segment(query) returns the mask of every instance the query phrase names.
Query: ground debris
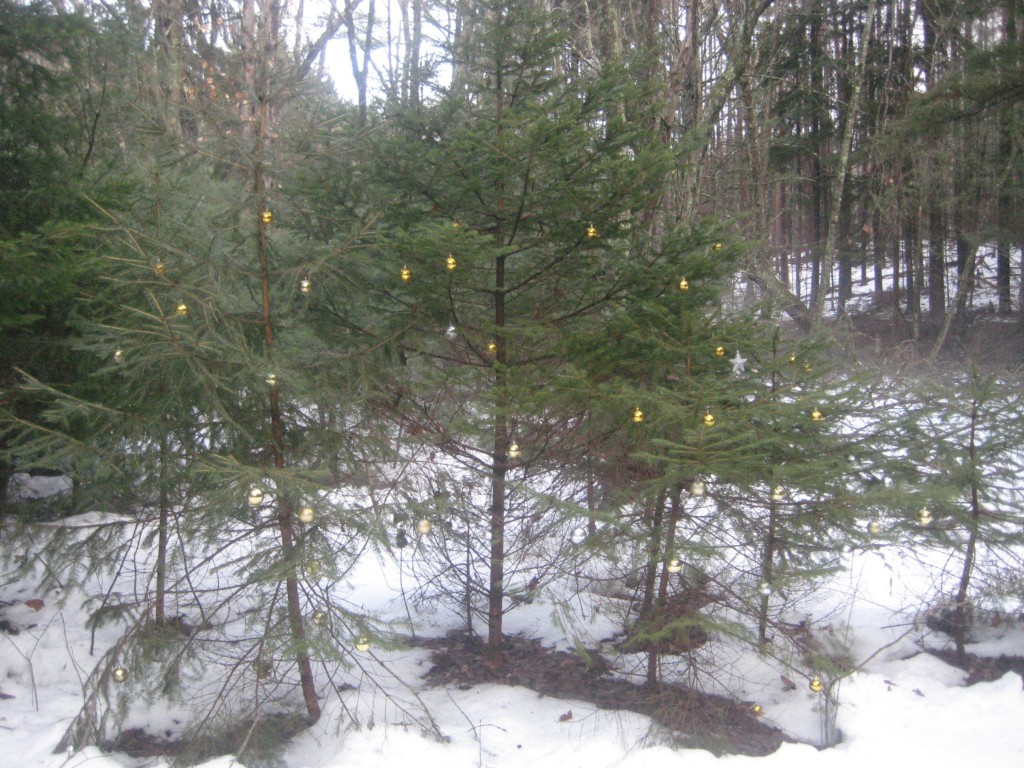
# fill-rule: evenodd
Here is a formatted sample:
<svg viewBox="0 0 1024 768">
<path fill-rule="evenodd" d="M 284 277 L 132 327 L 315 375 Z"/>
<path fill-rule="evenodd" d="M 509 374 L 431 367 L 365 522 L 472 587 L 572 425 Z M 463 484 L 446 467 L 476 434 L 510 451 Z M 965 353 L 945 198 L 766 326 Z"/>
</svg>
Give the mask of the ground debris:
<svg viewBox="0 0 1024 768">
<path fill-rule="evenodd" d="M 586 701 L 602 709 L 631 711 L 648 716 L 671 733 L 679 736 L 680 746 L 705 749 L 717 755 L 734 754 L 761 756 L 774 752 L 788 739 L 781 731 L 755 719 L 748 704 L 670 684 L 640 685 L 612 676 L 612 665 L 599 653 L 576 654 L 544 647 L 539 640 L 520 637 L 506 637 L 503 644 L 504 666 L 496 670 L 484 663 L 486 645 L 477 638 L 461 633 L 453 633 L 445 638 L 416 641 L 420 645 L 433 649 L 432 664 L 425 677 L 433 685 L 463 689 L 479 684 L 502 684 L 526 687 L 548 696 Z"/>
</svg>

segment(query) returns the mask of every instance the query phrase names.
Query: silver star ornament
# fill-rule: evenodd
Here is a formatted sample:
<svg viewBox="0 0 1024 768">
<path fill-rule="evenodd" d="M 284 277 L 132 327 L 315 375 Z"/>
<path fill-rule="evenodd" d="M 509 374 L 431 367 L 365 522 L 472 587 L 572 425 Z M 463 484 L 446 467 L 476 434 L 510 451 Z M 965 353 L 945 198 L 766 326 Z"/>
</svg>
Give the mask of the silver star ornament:
<svg viewBox="0 0 1024 768">
<path fill-rule="evenodd" d="M 741 356 L 738 349 L 735 356 L 731 361 L 732 369 L 732 373 L 737 376 L 742 375 L 745 371 L 745 365 L 747 360 Z"/>
</svg>

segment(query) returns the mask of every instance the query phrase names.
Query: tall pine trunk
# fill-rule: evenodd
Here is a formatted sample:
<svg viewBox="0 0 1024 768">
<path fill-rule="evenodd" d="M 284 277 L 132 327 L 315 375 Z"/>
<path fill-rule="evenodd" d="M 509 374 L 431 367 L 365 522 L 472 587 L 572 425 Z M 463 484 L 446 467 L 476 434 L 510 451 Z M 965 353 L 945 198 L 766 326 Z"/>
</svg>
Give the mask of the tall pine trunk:
<svg viewBox="0 0 1024 768">
<path fill-rule="evenodd" d="M 305 630 L 294 555 L 295 543 L 294 519 L 291 502 L 286 493 L 277 493 L 277 522 L 283 561 L 287 564 L 285 582 L 288 621 L 303 698 L 310 720 L 314 722 L 320 718 L 321 712 L 305 638 Z M 271 356 L 275 341 L 272 321 L 267 233 L 268 223 L 262 213 L 269 210 L 266 197 L 266 180 L 264 176 L 264 156 L 268 125 L 268 99 L 262 99 L 260 103 L 258 133 L 256 137 L 256 160 L 254 168 L 255 197 L 258 201 L 256 220 L 258 235 L 257 245 L 260 269 L 262 317 L 261 321 L 267 356 Z M 270 383 L 268 399 L 268 415 L 271 423 L 273 464 L 277 470 L 285 469 L 286 464 L 284 433 L 285 429 L 280 404 L 278 382 Z"/>
</svg>

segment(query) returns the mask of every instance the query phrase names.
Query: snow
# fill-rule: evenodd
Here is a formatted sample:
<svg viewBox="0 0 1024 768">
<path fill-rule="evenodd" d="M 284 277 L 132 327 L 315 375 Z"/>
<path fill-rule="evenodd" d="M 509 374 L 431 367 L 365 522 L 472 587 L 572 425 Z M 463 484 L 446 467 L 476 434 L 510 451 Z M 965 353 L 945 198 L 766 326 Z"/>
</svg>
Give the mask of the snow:
<svg viewBox="0 0 1024 768">
<path fill-rule="evenodd" d="M 286 768 L 346 768 L 484 766 L 491 768 L 678 768 L 777 768 L 913 765 L 999 768 L 1024 766 L 1024 685 L 1017 674 L 967 687 L 963 672 L 922 651 L 924 647 L 946 647 L 946 637 L 915 624 L 936 571 L 926 555 L 892 546 L 850 553 L 849 566 L 799 605 L 820 633 L 848 646 L 860 670 L 837 684 L 839 745 L 821 750 L 822 700 L 781 660 L 762 657 L 737 643 L 713 643 L 714 679 L 721 691 L 764 707 L 764 719 L 803 743 L 787 743 L 769 757 L 717 756 L 701 750 L 671 748 L 646 717 L 629 712 L 600 710 L 588 702 L 549 698 L 523 688 L 485 685 L 465 689 L 428 688 L 421 680 L 431 663 L 424 649 L 373 650 L 366 658 L 366 670 L 394 683 L 397 703 L 371 684 L 325 698 L 322 720 L 293 739 L 283 757 Z M 83 680 L 118 638 L 117 626 L 88 629 L 85 595 L 37 594 L 34 579 L 5 574 L 0 617 L 21 631 L 0 634 L 0 768 L 165 768 L 166 762 L 158 758 L 136 759 L 88 746 L 71 755 L 52 752 L 81 705 Z M 578 598 L 571 606 L 539 599 L 508 614 L 506 628 L 566 649 L 579 639 L 592 647 L 615 630 L 612 619 Z M 388 557 L 366 555 L 349 575 L 345 594 L 353 603 L 394 618 L 405 618 L 406 605 L 399 591 L 398 565 Z M 1007 623 L 980 633 L 972 652 L 1024 654 L 1024 626 Z M 158 703 L 134 711 L 128 723 L 157 733 L 173 729 L 181 713 Z M 427 736 L 400 708 L 415 692 L 448 741 Z M 458 625 L 458 618 L 424 606 L 416 617 L 420 634 L 440 635 Z M 94 525 L 113 518 L 93 514 L 64 521 L 67 526 Z M 239 764 L 228 754 L 203 763 L 202 768 L 228 768 Z M 782 686 L 780 675 L 794 676 L 796 688 Z"/>
</svg>

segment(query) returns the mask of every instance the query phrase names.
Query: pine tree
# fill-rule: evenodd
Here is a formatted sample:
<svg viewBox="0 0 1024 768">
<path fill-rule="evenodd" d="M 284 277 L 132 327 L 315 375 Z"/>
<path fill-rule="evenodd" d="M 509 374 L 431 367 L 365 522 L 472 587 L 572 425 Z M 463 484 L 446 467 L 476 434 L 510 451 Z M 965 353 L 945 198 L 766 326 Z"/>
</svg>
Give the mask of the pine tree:
<svg viewBox="0 0 1024 768">
<path fill-rule="evenodd" d="M 865 522 L 892 498 L 870 480 L 892 471 L 894 438 L 885 411 L 877 407 L 883 391 L 867 377 L 831 369 L 835 351 L 814 341 L 783 338 L 770 308 L 714 309 L 742 250 L 737 244 L 714 239 L 714 232 L 692 232 L 689 237 L 663 241 L 663 252 L 676 255 L 670 265 L 655 262 L 647 271 L 662 275 L 661 284 L 647 274 L 625 300 L 586 331 L 575 347 L 585 352 L 576 358 L 592 409 L 587 428 L 611 513 L 594 544 L 610 552 L 631 553 L 617 578 L 639 585 L 627 649 L 647 652 L 649 683 L 659 679 L 659 658 L 699 647 L 716 631 L 754 637 L 765 652 L 773 634 L 782 645 L 784 628 L 774 620 L 789 601 L 823 575 L 842 566 L 842 552 L 870 540 Z M 629 432 L 623 429 L 629 411 L 633 414 Z M 666 286 L 665 274 L 676 275 Z"/>
<path fill-rule="evenodd" d="M 380 178 L 388 193 L 378 205 L 381 215 L 375 233 L 380 286 L 387 292 L 385 336 L 400 329 L 404 379 L 396 386 L 394 415 L 413 451 L 428 452 L 434 463 L 418 492 L 452 505 L 448 526 L 435 526 L 434 542 L 456 531 L 461 540 L 439 566 L 443 573 L 458 568 L 465 587 L 455 598 L 458 609 L 486 619 L 490 662 L 501 664 L 502 616 L 520 601 L 530 599 L 549 573 L 532 562 L 543 536 L 558 525 L 557 487 L 567 482 L 559 468 L 573 443 L 578 403 L 563 404 L 557 374 L 568 354 L 574 332 L 628 293 L 631 262 L 651 259 L 642 216 L 659 197 L 669 156 L 647 130 L 645 94 L 631 83 L 628 61 L 569 75 L 563 68 L 567 52 L 561 15 L 546 13 L 540 4 L 487 2 L 475 6 L 451 52 L 455 78 L 433 104 L 394 114 L 377 151 Z"/>
<path fill-rule="evenodd" d="M 1020 493 L 1021 397 L 1020 382 L 1010 375 L 982 374 L 977 368 L 967 375 L 940 377 L 923 387 L 923 396 L 914 406 L 908 397 L 909 418 L 916 430 L 907 454 L 916 470 L 911 493 L 893 523 L 913 547 L 944 552 L 949 556 L 941 572 L 936 575 L 936 591 L 926 624 L 951 636 L 960 665 L 967 665 L 967 646 L 977 622 L 975 611 L 993 610 L 996 618 L 1004 611 L 1016 609 L 1024 598 L 1019 587 L 1020 559 L 1016 552 L 1021 539 Z"/>
<path fill-rule="evenodd" d="M 139 88 L 148 126 L 131 149 L 137 193 L 130 206 L 104 208 L 97 249 L 102 251 L 101 286 L 81 299 L 79 349 L 93 364 L 87 390 L 28 378 L 21 390 L 45 406 L 36 421 L 5 414 L 18 464 L 61 469 L 83 488 L 92 508 L 117 510 L 121 516 L 85 530 L 60 529 L 39 556 L 51 579 L 72 587 L 120 562 L 115 577 L 131 577 L 137 591 L 94 596 L 95 623 L 122 622 L 126 630 L 88 679 L 85 704 L 59 748 L 97 741 L 140 692 L 189 701 L 196 731 L 239 720 L 258 724 L 269 710 L 302 708 L 304 723 L 318 719 L 324 678 L 336 678 L 373 642 L 388 643 L 390 628 L 349 605 L 335 587 L 367 546 L 375 546 L 384 532 L 365 468 L 388 456 L 373 427 L 375 348 L 336 327 L 337 307 L 358 304 L 357 288 L 349 281 L 350 233 L 337 218 L 331 232 L 317 231 L 303 210 L 307 189 L 301 164 L 317 151 L 343 150 L 345 113 L 317 83 L 307 83 L 281 46 L 280 29 L 263 23 L 236 31 L 239 47 L 207 52 L 209 59 L 184 49 L 183 87 Z M 152 543 L 153 559 L 141 563 L 135 554 Z"/>
</svg>

